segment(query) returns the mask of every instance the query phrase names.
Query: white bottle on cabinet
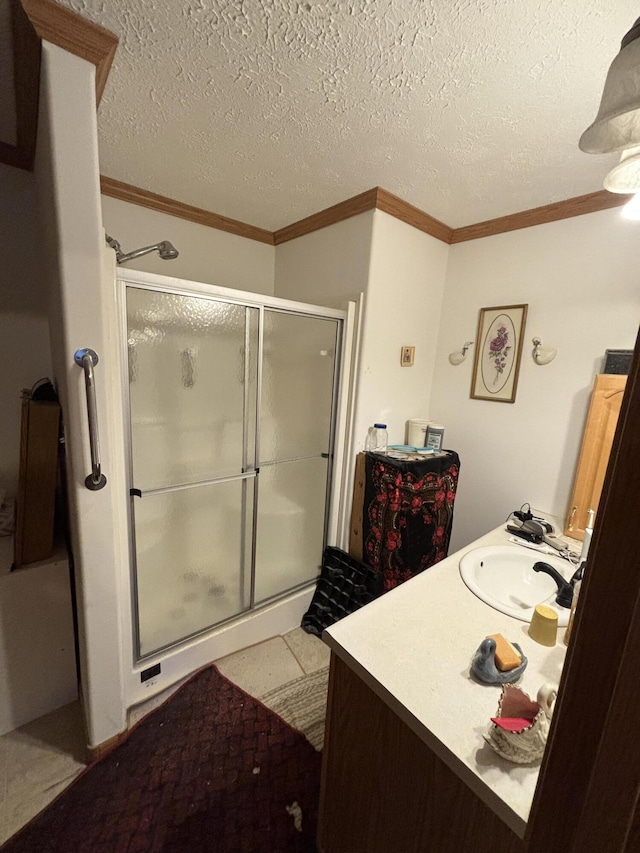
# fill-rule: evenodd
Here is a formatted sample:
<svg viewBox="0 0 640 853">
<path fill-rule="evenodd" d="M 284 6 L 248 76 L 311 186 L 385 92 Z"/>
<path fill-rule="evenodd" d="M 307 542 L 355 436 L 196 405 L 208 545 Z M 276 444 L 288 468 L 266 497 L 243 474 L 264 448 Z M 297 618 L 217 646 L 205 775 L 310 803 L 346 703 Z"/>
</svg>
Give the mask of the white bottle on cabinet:
<svg viewBox="0 0 640 853">
<path fill-rule="evenodd" d="M 369 429 L 365 443 L 365 451 L 369 451 L 386 455 L 388 443 L 388 436 L 386 424 L 376 423 Z"/>
</svg>

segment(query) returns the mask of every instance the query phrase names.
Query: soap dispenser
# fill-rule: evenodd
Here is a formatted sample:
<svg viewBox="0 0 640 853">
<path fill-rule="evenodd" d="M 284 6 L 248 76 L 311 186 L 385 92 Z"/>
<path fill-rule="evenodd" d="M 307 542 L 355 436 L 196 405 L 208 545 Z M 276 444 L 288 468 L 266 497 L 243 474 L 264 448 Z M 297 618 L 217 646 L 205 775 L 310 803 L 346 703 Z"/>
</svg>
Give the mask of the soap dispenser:
<svg viewBox="0 0 640 853">
<path fill-rule="evenodd" d="M 577 570 L 574 574 L 571 580 L 573 587 L 573 594 L 570 613 L 568 622 L 564 637 L 564 642 L 568 647 L 573 626 L 579 596 L 582 582 L 586 568 L 586 561 L 581 561 Z"/>
<path fill-rule="evenodd" d="M 583 542 L 579 560 L 579 564 L 586 562 L 593 533 L 593 523 L 595 512 L 593 509 L 589 509 L 588 514 L 589 518 L 585 528 Z"/>
<path fill-rule="evenodd" d="M 573 596 L 570 614 L 564 637 L 564 642 L 568 647 L 573 626 L 577 604 L 581 586 L 582 578 L 581 578 L 574 583 Z M 581 568 L 584 572 L 585 564 L 581 562 Z"/>
</svg>

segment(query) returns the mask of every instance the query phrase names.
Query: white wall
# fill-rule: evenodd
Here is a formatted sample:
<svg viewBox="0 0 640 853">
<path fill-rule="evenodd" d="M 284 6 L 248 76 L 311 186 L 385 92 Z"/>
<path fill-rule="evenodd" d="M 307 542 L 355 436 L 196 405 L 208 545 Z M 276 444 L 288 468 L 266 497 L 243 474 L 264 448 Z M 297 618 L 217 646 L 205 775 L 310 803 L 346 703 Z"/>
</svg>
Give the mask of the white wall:
<svg viewBox="0 0 640 853">
<path fill-rule="evenodd" d="M 74 633 L 68 563 L 63 553 L 50 560 L 11 572 L 7 571 L 10 559 L 3 540 L 0 544 L 0 692 L 0 736 L 78 698 Z"/>
<path fill-rule="evenodd" d="M 451 246 L 429 416 L 445 424 L 445 445 L 460 452 L 461 468 L 451 549 L 457 549 L 505 520 L 509 512 L 526 502 L 539 509 L 565 516 L 594 376 L 601 371 L 605 348 L 633 349 L 640 316 L 640 294 L 638 271 L 640 260 L 640 227 L 621 218 L 617 208 Z M 517 396 L 514 405 L 469 398 L 474 351 L 472 347 L 465 362 L 456 368 L 448 363 L 447 355 L 476 337 L 479 308 L 528 302 L 529 308 Z M 560 350 L 556 360 L 546 366 L 536 366 L 531 356 L 533 336 Z"/>
<path fill-rule="evenodd" d="M 342 309 L 349 300 L 357 301 L 360 293 L 366 290 L 368 283 L 374 210 L 362 214 L 276 246 L 275 269 L 275 297 Z"/>
<path fill-rule="evenodd" d="M 51 363 L 46 303 L 42 272 L 42 241 L 36 203 L 37 188 L 34 174 L 0 163 L 0 233 L 3 239 L 3 258 L 0 267 L 0 397 L 2 401 L 2 416 L 0 420 L 0 488 L 6 489 L 8 495 L 14 497 L 17 491 L 19 462 L 21 408 L 20 393 L 23 388 L 29 388 L 39 379 L 51 374 Z"/>
<path fill-rule="evenodd" d="M 370 270 L 360 351 L 358 394 L 354 434 L 357 449 L 362 449 L 368 427 L 375 422 L 387 423 L 390 444 L 404 443 L 406 420 L 431 417 L 430 402 L 433 370 L 449 249 L 448 245 L 377 209 L 374 215 Z M 402 367 L 400 361 L 401 348 L 405 345 L 415 346 L 415 362 L 413 367 Z"/>
<path fill-rule="evenodd" d="M 368 427 L 379 420 L 388 423 L 390 443 L 404 443 L 406 421 L 413 417 L 429 417 L 429 401 L 449 246 L 385 213 L 373 210 L 280 245 L 276 247 L 276 295 L 284 298 L 342 308 L 347 300 L 356 300 L 364 292 L 364 308 L 353 382 L 355 409 L 351 434 L 347 436 L 348 454 L 353 457 L 362 448 Z M 353 459 L 347 459 L 344 475 L 345 501 L 348 513 L 351 503 Z M 416 346 L 414 367 L 401 367 L 400 352 L 403 345 Z"/>
<path fill-rule="evenodd" d="M 348 299 L 356 300 L 361 292 L 365 292 L 363 324 L 360 345 L 354 437 L 357 450 L 362 449 L 368 427 L 376 420 L 388 423 L 390 443 L 404 443 L 406 420 L 415 417 L 428 417 L 433 368 L 449 246 L 379 210 L 373 210 L 280 245 L 276 247 L 276 296 L 342 308 Z M 400 351 L 403 344 L 416 346 L 414 367 L 400 367 Z"/>
<path fill-rule="evenodd" d="M 169 261 L 163 260 L 154 252 L 126 264 L 126 268 L 134 269 L 227 287 L 270 295 L 274 293 L 275 246 L 235 235 L 110 197 L 101 196 L 105 231 L 120 242 L 124 253 L 165 240 L 171 241 L 179 252 L 178 258 Z"/>
<path fill-rule="evenodd" d="M 127 551 L 122 506 L 124 499 L 122 424 L 109 378 L 117 374 L 117 348 L 113 333 L 114 298 L 112 261 L 109 269 L 110 287 L 105 287 L 104 260 L 108 255 L 101 226 L 94 65 L 43 41 L 39 126 L 35 172 L 43 211 L 50 296 L 49 311 L 53 364 L 63 412 L 78 608 L 82 686 L 89 744 L 94 747 L 126 728 L 121 649 L 123 630 L 129 629 L 121 610 L 124 604 L 120 588 L 120 576 Z M 90 470 L 85 390 L 82 371 L 74 362 L 74 352 L 83 346 L 97 350 L 101 360 L 95 371 L 101 456 L 108 483 L 101 491 L 89 491 L 83 482 Z"/>
</svg>

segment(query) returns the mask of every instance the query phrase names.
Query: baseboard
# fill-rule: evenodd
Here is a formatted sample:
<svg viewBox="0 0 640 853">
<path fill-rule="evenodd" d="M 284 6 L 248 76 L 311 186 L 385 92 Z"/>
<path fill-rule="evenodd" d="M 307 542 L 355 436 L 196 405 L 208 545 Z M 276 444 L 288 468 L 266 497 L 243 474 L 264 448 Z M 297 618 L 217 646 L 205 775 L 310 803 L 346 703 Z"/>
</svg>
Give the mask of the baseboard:
<svg viewBox="0 0 640 853">
<path fill-rule="evenodd" d="M 125 740 L 129 733 L 127 729 L 96 746 L 87 746 L 87 758 L 89 764 L 96 760 L 103 757 Z"/>
</svg>

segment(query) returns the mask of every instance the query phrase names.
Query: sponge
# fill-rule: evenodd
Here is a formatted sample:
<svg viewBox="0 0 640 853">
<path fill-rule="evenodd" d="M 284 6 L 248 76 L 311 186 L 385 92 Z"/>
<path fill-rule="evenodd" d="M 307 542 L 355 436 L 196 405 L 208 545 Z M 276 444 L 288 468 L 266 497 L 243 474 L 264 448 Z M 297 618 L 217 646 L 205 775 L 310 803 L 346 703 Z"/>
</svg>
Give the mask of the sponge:
<svg viewBox="0 0 640 853">
<path fill-rule="evenodd" d="M 496 642 L 495 658 L 495 663 L 498 670 L 503 671 L 509 671 L 521 665 L 522 659 L 516 648 L 499 633 L 487 636 Z"/>
</svg>

